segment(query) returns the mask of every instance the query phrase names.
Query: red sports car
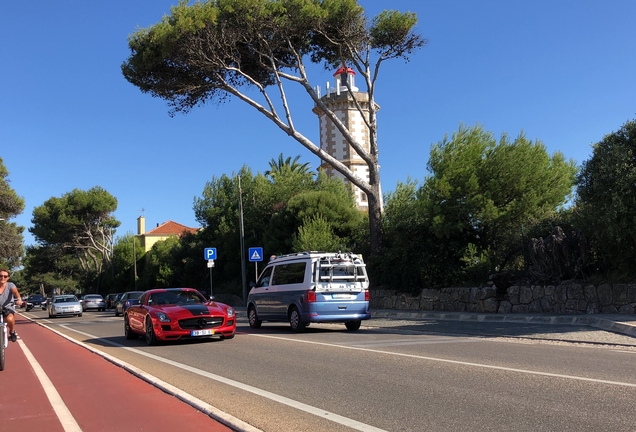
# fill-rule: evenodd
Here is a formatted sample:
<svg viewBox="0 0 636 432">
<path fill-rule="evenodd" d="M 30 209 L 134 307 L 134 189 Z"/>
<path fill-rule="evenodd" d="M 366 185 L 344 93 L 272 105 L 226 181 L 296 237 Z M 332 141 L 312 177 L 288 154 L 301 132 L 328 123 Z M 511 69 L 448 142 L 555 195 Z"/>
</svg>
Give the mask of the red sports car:
<svg viewBox="0 0 636 432">
<path fill-rule="evenodd" d="M 198 291 L 191 288 L 166 288 L 148 290 L 136 301 L 126 309 L 124 319 L 125 335 L 127 339 L 134 339 L 143 334 L 148 345 L 154 345 L 161 341 L 177 340 L 184 338 L 197 338 L 220 337 L 220 339 L 230 339 L 234 337 L 236 328 L 236 311 L 230 306 L 207 299 Z"/>
</svg>

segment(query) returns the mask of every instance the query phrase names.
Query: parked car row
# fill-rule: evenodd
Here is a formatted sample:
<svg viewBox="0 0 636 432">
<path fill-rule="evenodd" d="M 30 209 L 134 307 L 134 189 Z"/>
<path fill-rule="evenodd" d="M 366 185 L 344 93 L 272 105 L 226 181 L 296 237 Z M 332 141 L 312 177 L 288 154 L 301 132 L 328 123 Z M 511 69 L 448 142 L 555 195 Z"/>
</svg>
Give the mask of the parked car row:
<svg viewBox="0 0 636 432">
<path fill-rule="evenodd" d="M 82 312 L 94 310 L 97 311 L 104 311 L 112 308 L 116 310 L 115 316 L 122 315 L 124 310 L 130 305 L 130 299 L 139 297 L 144 291 L 135 291 L 126 293 L 108 294 L 106 300 L 100 294 L 87 294 L 78 299 L 77 296 L 67 294 L 65 295 L 56 295 L 52 298 L 46 298 L 41 295 L 33 295 L 25 298 L 27 312 L 37 306 L 41 306 L 42 310 L 48 310 L 48 304 L 55 303 L 55 299 L 68 301 L 69 296 L 75 297 L 80 305 Z M 55 312 L 49 315 L 55 316 Z"/>
<path fill-rule="evenodd" d="M 349 253 L 302 252 L 272 258 L 261 273 L 257 283 L 253 283 L 247 299 L 247 315 L 250 327 L 254 329 L 260 328 L 263 321 L 278 322 L 289 322 L 291 329 L 297 332 L 303 331 L 311 323 L 343 323 L 349 332 L 360 329 L 362 320 L 370 319 L 369 302 L 369 281 L 365 264 L 361 256 Z M 145 291 L 130 291 L 118 294 L 109 294 L 106 299 L 97 294 L 87 294 L 80 300 L 71 295 L 53 297 L 47 308 L 50 317 L 65 315 L 81 316 L 83 311 L 92 310 L 104 311 L 108 308 L 115 308 L 115 316 L 124 315 L 124 336 L 131 340 L 143 335 L 148 345 L 187 338 L 202 338 L 217 337 L 221 339 L 232 339 L 236 330 L 236 313 L 233 307 L 212 300 L 194 288 L 158 288 Z"/>
<path fill-rule="evenodd" d="M 143 335 L 148 345 L 154 345 L 160 342 L 189 338 L 202 338 L 217 337 L 221 339 L 230 339 L 234 337 L 236 328 L 236 313 L 233 307 L 207 298 L 198 290 L 190 288 L 165 288 L 145 291 L 130 291 L 118 295 L 115 304 L 115 316 L 124 315 L 124 332 L 127 339 L 133 339 Z M 47 307 L 49 318 L 61 316 L 81 316 L 84 311 L 93 309 L 104 310 L 107 306 L 101 295 L 91 294 L 83 296 L 80 301 L 75 295 L 57 295 L 52 298 Z"/>
</svg>

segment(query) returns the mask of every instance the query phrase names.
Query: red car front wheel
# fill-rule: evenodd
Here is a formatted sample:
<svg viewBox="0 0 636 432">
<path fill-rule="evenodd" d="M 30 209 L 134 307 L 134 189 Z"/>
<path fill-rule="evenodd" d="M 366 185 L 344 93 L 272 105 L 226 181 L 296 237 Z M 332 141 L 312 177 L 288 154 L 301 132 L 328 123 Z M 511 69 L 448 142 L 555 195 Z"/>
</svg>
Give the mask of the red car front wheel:
<svg viewBox="0 0 636 432">
<path fill-rule="evenodd" d="M 130 328 L 128 316 L 126 315 L 124 319 L 124 327 L 125 335 L 126 339 L 131 340 L 135 339 L 139 336 L 134 332 L 133 332 L 131 328 Z"/>
<path fill-rule="evenodd" d="M 151 319 L 149 317 L 146 319 L 145 332 L 145 336 L 146 342 L 149 346 L 156 345 L 158 342 Z"/>
</svg>

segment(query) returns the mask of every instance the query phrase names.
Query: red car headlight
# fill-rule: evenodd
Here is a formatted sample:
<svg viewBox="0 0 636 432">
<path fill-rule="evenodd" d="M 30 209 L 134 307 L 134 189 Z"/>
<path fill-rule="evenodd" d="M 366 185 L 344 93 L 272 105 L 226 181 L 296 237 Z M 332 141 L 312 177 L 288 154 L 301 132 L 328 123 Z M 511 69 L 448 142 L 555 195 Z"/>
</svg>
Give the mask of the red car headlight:
<svg viewBox="0 0 636 432">
<path fill-rule="evenodd" d="M 169 322 L 171 321 L 170 317 L 166 314 L 162 312 L 157 312 L 157 319 L 161 322 Z"/>
</svg>

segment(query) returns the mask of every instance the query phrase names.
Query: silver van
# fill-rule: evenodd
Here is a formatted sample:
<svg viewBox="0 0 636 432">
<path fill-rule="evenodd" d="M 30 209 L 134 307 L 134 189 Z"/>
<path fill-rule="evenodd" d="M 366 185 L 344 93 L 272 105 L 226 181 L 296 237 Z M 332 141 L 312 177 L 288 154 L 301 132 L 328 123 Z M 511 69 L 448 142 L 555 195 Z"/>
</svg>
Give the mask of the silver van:
<svg viewBox="0 0 636 432">
<path fill-rule="evenodd" d="M 370 319 L 369 302 L 369 282 L 364 262 L 361 256 L 349 253 L 303 252 L 280 256 L 271 259 L 250 291 L 247 301 L 247 311 L 250 327 L 259 329 L 263 321 L 276 322 L 289 322 L 293 331 L 300 332 L 311 323 L 343 322 L 349 331 L 358 330 L 362 320 Z"/>
</svg>

